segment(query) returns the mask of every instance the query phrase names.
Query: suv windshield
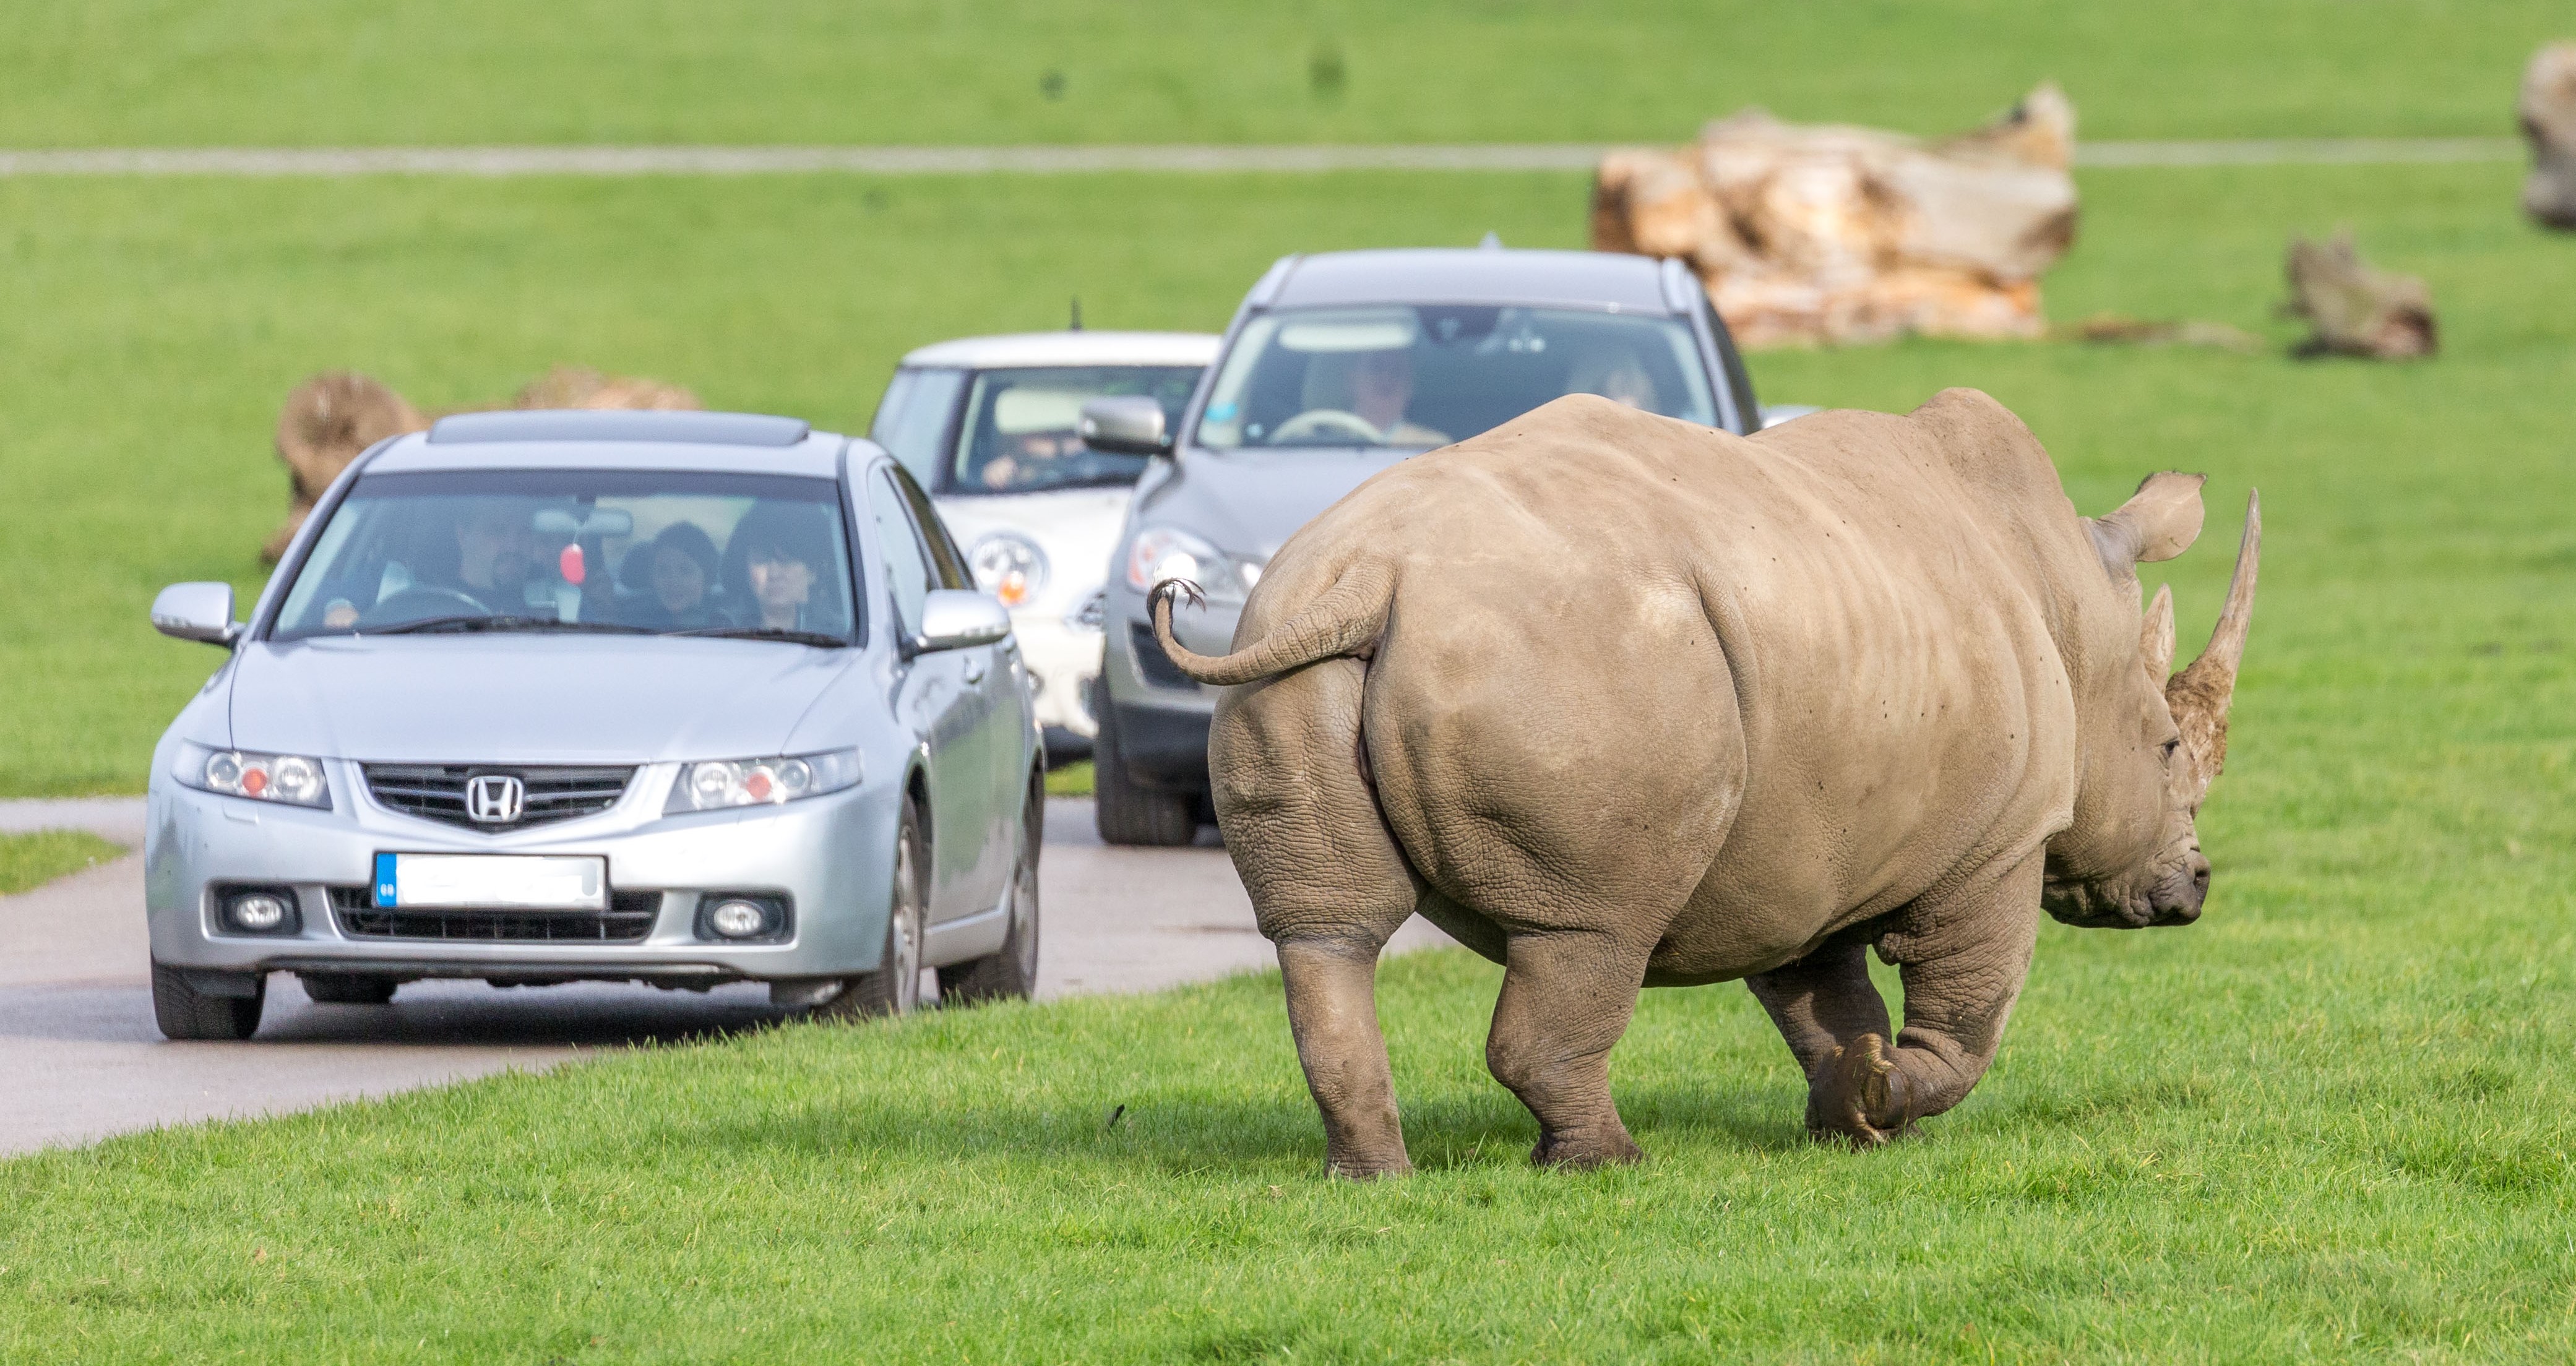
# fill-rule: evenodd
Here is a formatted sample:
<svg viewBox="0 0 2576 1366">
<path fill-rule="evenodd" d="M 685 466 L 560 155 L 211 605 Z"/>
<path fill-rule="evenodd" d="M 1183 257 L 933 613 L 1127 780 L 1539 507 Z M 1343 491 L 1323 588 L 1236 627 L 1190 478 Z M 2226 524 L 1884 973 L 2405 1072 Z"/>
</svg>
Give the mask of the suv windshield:
<svg viewBox="0 0 2576 1366">
<path fill-rule="evenodd" d="M 325 634 L 461 631 L 580 631 L 761 636 L 837 645 L 853 638 L 855 593 L 837 484 L 832 479 L 718 472 L 516 470 L 388 473 L 363 476 L 333 513 L 298 572 L 271 635 L 280 641 Z"/>
<path fill-rule="evenodd" d="M 1243 328 L 1224 360 L 1194 439 L 1200 447 L 1434 447 L 1479 434 L 1562 395 L 1591 392 L 1661 415 L 1714 426 L 1716 415 L 1694 336 L 1683 320 L 1597 311 L 1499 306 L 1422 305 L 1279 310 L 1256 317 Z"/>
</svg>

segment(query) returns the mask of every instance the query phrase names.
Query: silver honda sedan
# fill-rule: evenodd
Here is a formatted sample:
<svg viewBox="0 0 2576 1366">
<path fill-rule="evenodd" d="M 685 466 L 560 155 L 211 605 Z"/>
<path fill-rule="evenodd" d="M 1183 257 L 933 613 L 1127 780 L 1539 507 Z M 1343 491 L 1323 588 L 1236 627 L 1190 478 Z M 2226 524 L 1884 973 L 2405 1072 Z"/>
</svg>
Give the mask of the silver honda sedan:
<svg viewBox="0 0 2576 1366">
<path fill-rule="evenodd" d="M 1042 758 L 1028 678 L 1002 606 L 983 593 L 918 485 L 879 448 L 783 418 L 734 414 L 529 412 L 459 416 L 368 450 L 332 485 L 243 624 L 223 583 L 176 584 L 155 601 L 152 621 L 164 634 L 228 646 L 231 656 L 172 724 L 153 756 L 146 849 L 154 997 L 160 1028 L 172 1038 L 245 1039 L 258 1028 L 269 973 L 294 972 L 317 1001 L 376 1005 L 418 978 L 478 978 L 500 985 L 631 979 L 677 988 L 766 981 L 776 1002 L 851 1015 L 906 1012 L 923 1000 L 926 972 L 948 1000 L 1028 996 L 1036 974 Z"/>
</svg>

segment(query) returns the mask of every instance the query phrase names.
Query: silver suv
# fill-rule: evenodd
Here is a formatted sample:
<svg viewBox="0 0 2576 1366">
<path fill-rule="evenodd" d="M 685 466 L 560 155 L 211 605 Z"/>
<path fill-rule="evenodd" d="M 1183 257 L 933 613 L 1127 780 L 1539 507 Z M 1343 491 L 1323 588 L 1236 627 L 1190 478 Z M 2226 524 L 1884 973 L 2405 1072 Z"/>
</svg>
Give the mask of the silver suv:
<svg viewBox="0 0 2576 1366">
<path fill-rule="evenodd" d="M 1615 254 L 1487 248 L 1355 251 L 1283 258 L 1252 288 L 1227 331 L 1223 350 L 1174 429 L 1150 401 L 1103 399 L 1084 408 L 1083 435 L 1090 447 L 1156 456 L 1137 485 L 1107 581 L 1096 766 L 1098 828 L 1108 843 L 1149 845 L 1189 843 L 1209 816 L 1206 741 L 1215 694 L 1178 672 L 1151 634 L 1145 592 L 1161 578 L 1189 578 L 1207 590 L 1209 611 L 1184 614 L 1174 624 L 1185 645 L 1210 653 L 1226 653 L 1243 601 L 1280 545 L 1309 519 L 1375 473 L 1415 454 L 1478 434 L 1567 393 L 1595 393 L 1661 414 L 1746 435 L 1762 420 L 1737 351 L 1698 283 L 1679 263 Z"/>
</svg>

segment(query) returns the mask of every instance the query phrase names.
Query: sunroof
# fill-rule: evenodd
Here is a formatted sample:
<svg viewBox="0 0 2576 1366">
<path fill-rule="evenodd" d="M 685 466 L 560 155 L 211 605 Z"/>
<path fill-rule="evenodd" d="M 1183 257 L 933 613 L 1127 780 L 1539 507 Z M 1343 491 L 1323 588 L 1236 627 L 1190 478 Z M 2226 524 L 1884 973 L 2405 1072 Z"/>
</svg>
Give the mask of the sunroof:
<svg viewBox="0 0 2576 1366">
<path fill-rule="evenodd" d="M 720 412 L 528 410 L 461 414 L 440 419 L 431 429 L 426 440 L 438 444 L 562 441 L 648 442 L 788 448 L 804 441 L 811 430 L 806 420 L 778 416 Z"/>
</svg>

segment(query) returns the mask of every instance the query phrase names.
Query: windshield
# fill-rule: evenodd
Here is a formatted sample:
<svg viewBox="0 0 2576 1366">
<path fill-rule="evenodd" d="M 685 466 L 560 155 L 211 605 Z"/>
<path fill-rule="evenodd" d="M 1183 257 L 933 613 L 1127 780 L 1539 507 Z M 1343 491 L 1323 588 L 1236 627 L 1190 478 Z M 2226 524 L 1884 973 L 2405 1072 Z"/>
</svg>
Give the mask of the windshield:
<svg viewBox="0 0 2576 1366">
<path fill-rule="evenodd" d="M 1590 392 L 1667 416 L 1714 426 L 1715 412 L 1693 334 L 1683 320 L 1582 310 L 1484 306 L 1424 305 L 1282 310 L 1258 316 L 1243 328 L 1224 361 L 1194 439 L 1202 447 L 1435 447 L 1482 433 L 1562 395 Z"/>
<path fill-rule="evenodd" d="M 1080 408 L 1095 397 L 1139 395 L 1155 398 L 1165 410 L 1168 430 L 1177 430 L 1182 410 L 1201 372 L 1189 366 L 1088 366 L 988 370 L 974 374 L 950 464 L 938 486 L 947 493 L 1017 493 L 1079 486 L 1132 485 L 1147 465 L 1147 457 L 1091 451 L 1077 435 Z"/>
<path fill-rule="evenodd" d="M 838 645 L 853 638 L 855 594 L 836 480 L 722 472 L 514 470 L 392 473 L 363 476 L 331 516 L 285 598 L 271 638 L 288 640 L 324 634 L 513 630 L 769 636 Z"/>
</svg>

